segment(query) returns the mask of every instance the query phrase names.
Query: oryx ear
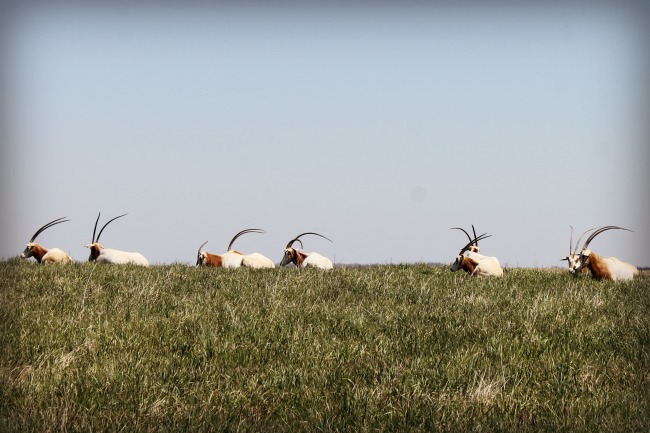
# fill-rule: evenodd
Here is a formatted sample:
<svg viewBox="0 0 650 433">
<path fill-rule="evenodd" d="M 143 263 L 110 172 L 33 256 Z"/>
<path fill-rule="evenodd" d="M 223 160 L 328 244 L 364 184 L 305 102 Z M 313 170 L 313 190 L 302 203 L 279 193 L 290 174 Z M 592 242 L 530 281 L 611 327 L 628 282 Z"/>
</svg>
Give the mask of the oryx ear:
<svg viewBox="0 0 650 433">
<path fill-rule="evenodd" d="M 561 258 L 560 261 L 569 261 L 569 257 L 563 257 L 565 258 Z"/>
</svg>

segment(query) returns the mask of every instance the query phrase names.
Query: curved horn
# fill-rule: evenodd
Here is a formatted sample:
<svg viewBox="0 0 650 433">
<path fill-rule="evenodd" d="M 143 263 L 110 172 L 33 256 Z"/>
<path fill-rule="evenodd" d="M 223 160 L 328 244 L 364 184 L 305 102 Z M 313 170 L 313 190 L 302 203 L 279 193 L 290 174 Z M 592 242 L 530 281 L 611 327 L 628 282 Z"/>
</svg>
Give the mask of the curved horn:
<svg viewBox="0 0 650 433">
<path fill-rule="evenodd" d="M 201 250 L 204 245 L 208 243 L 207 239 L 199 248 L 197 253 L 197 257 L 196 266 L 199 266 L 203 264 L 201 258 L 201 254 L 202 254 Z"/>
<path fill-rule="evenodd" d="M 128 214 L 122 214 L 122 215 L 115 217 L 107 222 L 102 228 L 99 233 L 96 239 L 93 243 L 98 242 L 101 235 L 103 231 L 106 227 L 109 224 L 113 221 L 126 215 Z"/>
<path fill-rule="evenodd" d="M 95 242 L 95 237 L 97 225 L 100 218 L 101 212 L 99 212 L 95 224 L 92 237 L 91 244 L 94 244 Z"/>
<path fill-rule="evenodd" d="M 304 246 L 301 240 L 296 238 L 292 240 L 287 244 L 286 248 L 292 248 L 293 243 L 297 242 L 300 243 L 301 249 L 304 249 Z"/>
<path fill-rule="evenodd" d="M 461 255 L 471 247 L 474 243 L 484 239 L 493 236 L 491 235 L 487 235 L 487 233 L 485 233 L 477 237 L 464 246 L 459 253 L 459 255 Z"/>
<path fill-rule="evenodd" d="M 201 253 L 201 250 L 204 245 L 208 243 L 207 239 L 203 244 L 202 243 L 198 250 L 197 255 Z"/>
<path fill-rule="evenodd" d="M 570 224 L 569 226 L 571 230 L 570 235 L 570 246 L 569 255 L 570 257 L 573 253 L 572 252 L 573 241 L 572 243 L 573 235 L 573 228 Z M 568 259 L 569 258 L 565 259 L 568 260 Z"/>
<path fill-rule="evenodd" d="M 34 242 L 34 241 L 38 235 L 48 228 L 57 224 L 69 221 L 71 220 L 64 219 L 68 217 L 62 217 L 47 223 L 37 230 L 31 238 L 29 242 Z"/>
<path fill-rule="evenodd" d="M 472 223 L 472 228 L 474 236 L 475 242 L 475 244 L 478 248 L 478 241 L 475 228 L 473 224 Z"/>
<path fill-rule="evenodd" d="M 316 235 L 328 240 L 328 241 L 333 242 L 332 240 L 318 233 L 312 232 L 306 232 L 297 236 L 293 239 L 287 244 L 286 248 L 291 248 L 293 244 L 293 243 L 297 241 L 301 243 L 301 247 L 302 247 L 302 243 L 299 239 L 301 236 L 309 234 Z"/>
<path fill-rule="evenodd" d="M 228 246 L 227 251 L 230 251 L 233 244 L 237 238 L 244 234 L 249 233 L 266 233 L 265 231 L 261 229 L 257 229 L 253 228 L 254 229 L 246 229 L 241 231 L 234 236 L 230 242 Z"/>
<path fill-rule="evenodd" d="M 449 229 L 455 229 L 463 231 L 466 235 L 469 241 L 472 242 L 474 241 L 467 231 L 462 228 L 458 227 L 453 227 Z"/>
<path fill-rule="evenodd" d="M 584 236 L 586 234 L 591 231 L 595 230 L 598 227 L 594 227 L 594 228 L 589 229 L 583 233 L 581 235 L 576 243 L 573 252 L 569 254 L 571 255 L 572 254 L 576 254 L 579 246 L 580 242 Z"/>
<path fill-rule="evenodd" d="M 628 231 L 633 232 L 632 230 L 616 226 L 606 226 L 600 228 L 590 235 L 586 241 L 581 250 L 585 250 L 588 246 L 591 241 L 598 235 L 604 232 L 605 231 L 613 229 L 619 229 Z"/>
</svg>

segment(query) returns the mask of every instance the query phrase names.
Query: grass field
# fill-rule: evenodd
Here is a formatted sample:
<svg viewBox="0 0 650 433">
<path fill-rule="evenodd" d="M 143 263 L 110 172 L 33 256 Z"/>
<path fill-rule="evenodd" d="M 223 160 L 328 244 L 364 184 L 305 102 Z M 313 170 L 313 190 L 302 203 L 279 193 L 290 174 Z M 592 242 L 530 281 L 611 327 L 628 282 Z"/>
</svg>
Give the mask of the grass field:
<svg viewBox="0 0 650 433">
<path fill-rule="evenodd" d="M 510 269 L 502 280 L 477 280 L 445 268 L 422 265 L 390 265 L 361 268 L 340 268 L 329 272 L 296 269 L 238 270 L 200 269 L 179 264 L 146 268 L 79 263 L 67 266 L 45 266 L 15 259 L 0 262 L 0 432 L 92 431 L 158 432 L 184 431 L 650 431 L 650 275 L 644 273 L 631 283 L 603 282 L 550 270 Z"/>
</svg>

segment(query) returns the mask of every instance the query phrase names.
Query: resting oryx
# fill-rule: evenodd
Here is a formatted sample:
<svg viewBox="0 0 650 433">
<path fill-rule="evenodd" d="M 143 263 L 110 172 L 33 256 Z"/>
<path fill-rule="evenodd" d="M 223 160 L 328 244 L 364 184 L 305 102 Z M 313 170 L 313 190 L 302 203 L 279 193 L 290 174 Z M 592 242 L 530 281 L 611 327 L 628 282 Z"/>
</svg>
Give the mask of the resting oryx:
<svg viewBox="0 0 650 433">
<path fill-rule="evenodd" d="M 61 223 L 69 221 L 65 216 L 54 220 L 46 224 L 37 230 L 26 245 L 26 247 L 20 257 L 24 259 L 31 257 L 34 257 L 38 263 L 48 264 L 46 263 L 66 263 L 74 261 L 70 256 L 60 249 L 56 248 L 48 249 L 34 242 L 38 235 L 48 228 Z"/>
<path fill-rule="evenodd" d="M 570 225 L 571 229 L 570 248 L 569 255 L 561 260 L 567 260 L 569 264 L 569 271 L 575 275 L 587 269 L 591 272 L 592 277 L 599 279 L 604 279 L 616 281 L 631 280 L 638 274 L 638 269 L 633 265 L 622 261 L 615 257 L 605 258 L 588 249 L 589 244 L 597 236 L 605 231 L 615 229 L 630 231 L 632 230 L 616 226 L 606 226 L 595 229 L 588 230 L 582 234 L 576 243 L 574 249 L 572 249 L 572 239 L 573 229 Z M 586 240 L 578 254 L 578 246 L 583 236 L 593 230 L 595 230 Z"/>
<path fill-rule="evenodd" d="M 95 235 L 98 222 L 101 214 L 99 213 L 94 227 L 92 240 L 91 244 L 85 245 L 90 251 L 89 262 L 120 264 L 132 264 L 144 266 L 149 266 L 147 259 L 141 254 L 137 252 L 127 252 L 103 247 L 98 241 L 105 227 L 113 221 L 126 215 L 124 214 L 116 217 L 108 221 L 102 228 L 95 239 Z"/>
<path fill-rule="evenodd" d="M 260 229 L 245 229 L 236 234 L 229 243 L 226 253 L 220 254 L 214 254 L 206 252 L 202 252 L 201 248 L 209 241 L 205 241 L 199 248 L 197 255 L 197 259 L 196 266 L 202 266 L 232 268 L 246 267 L 257 268 L 275 268 L 274 263 L 268 258 L 259 253 L 245 254 L 235 250 L 232 250 L 232 246 L 235 240 L 240 236 L 247 233 L 265 233 L 265 231 Z"/>
<path fill-rule="evenodd" d="M 503 271 L 497 258 L 478 254 L 478 241 L 491 236 L 485 233 L 473 239 L 465 232 L 470 240 L 460 251 L 451 267 L 451 271 L 456 272 L 461 268 L 473 276 L 487 277 L 490 276 L 503 276 Z"/>
<path fill-rule="evenodd" d="M 319 236 L 332 242 L 330 239 L 320 234 L 313 232 L 306 232 L 299 235 L 290 241 L 288 243 L 284 251 L 284 255 L 280 265 L 281 267 L 291 263 L 298 267 L 313 267 L 323 269 L 332 269 L 333 265 L 331 260 L 315 252 L 306 253 L 293 248 L 292 245 L 297 241 L 303 246 L 302 242 L 299 238 L 304 235 L 311 234 Z"/>
</svg>

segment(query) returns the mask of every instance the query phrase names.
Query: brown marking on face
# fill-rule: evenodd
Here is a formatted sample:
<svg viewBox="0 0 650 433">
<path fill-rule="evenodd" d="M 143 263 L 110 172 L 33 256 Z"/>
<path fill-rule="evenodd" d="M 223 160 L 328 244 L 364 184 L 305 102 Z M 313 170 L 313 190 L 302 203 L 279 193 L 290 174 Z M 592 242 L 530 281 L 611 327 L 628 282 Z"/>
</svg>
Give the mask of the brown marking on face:
<svg viewBox="0 0 650 433">
<path fill-rule="evenodd" d="M 286 265 L 290 262 L 294 264 L 295 266 L 300 267 L 304 261 L 307 256 L 308 255 L 299 251 L 294 248 L 290 247 L 290 248 L 285 249 L 285 256 L 281 263 L 282 266 Z M 288 261 L 284 261 L 287 256 L 290 257 Z"/>
<path fill-rule="evenodd" d="M 90 250 L 90 254 L 88 260 L 89 262 L 93 262 L 96 261 L 100 254 L 102 247 L 102 245 L 98 243 L 94 243 L 92 244 L 86 245 Z"/>
<path fill-rule="evenodd" d="M 284 250 L 284 254 L 282 259 L 280 263 L 280 266 L 285 266 L 291 263 L 289 262 L 294 263 L 295 250 L 291 247 L 289 247 Z"/>
<path fill-rule="evenodd" d="M 590 255 L 585 258 L 585 263 L 584 267 L 590 270 L 594 278 L 600 279 L 613 280 L 609 267 L 604 258 L 591 251 Z"/>
</svg>

